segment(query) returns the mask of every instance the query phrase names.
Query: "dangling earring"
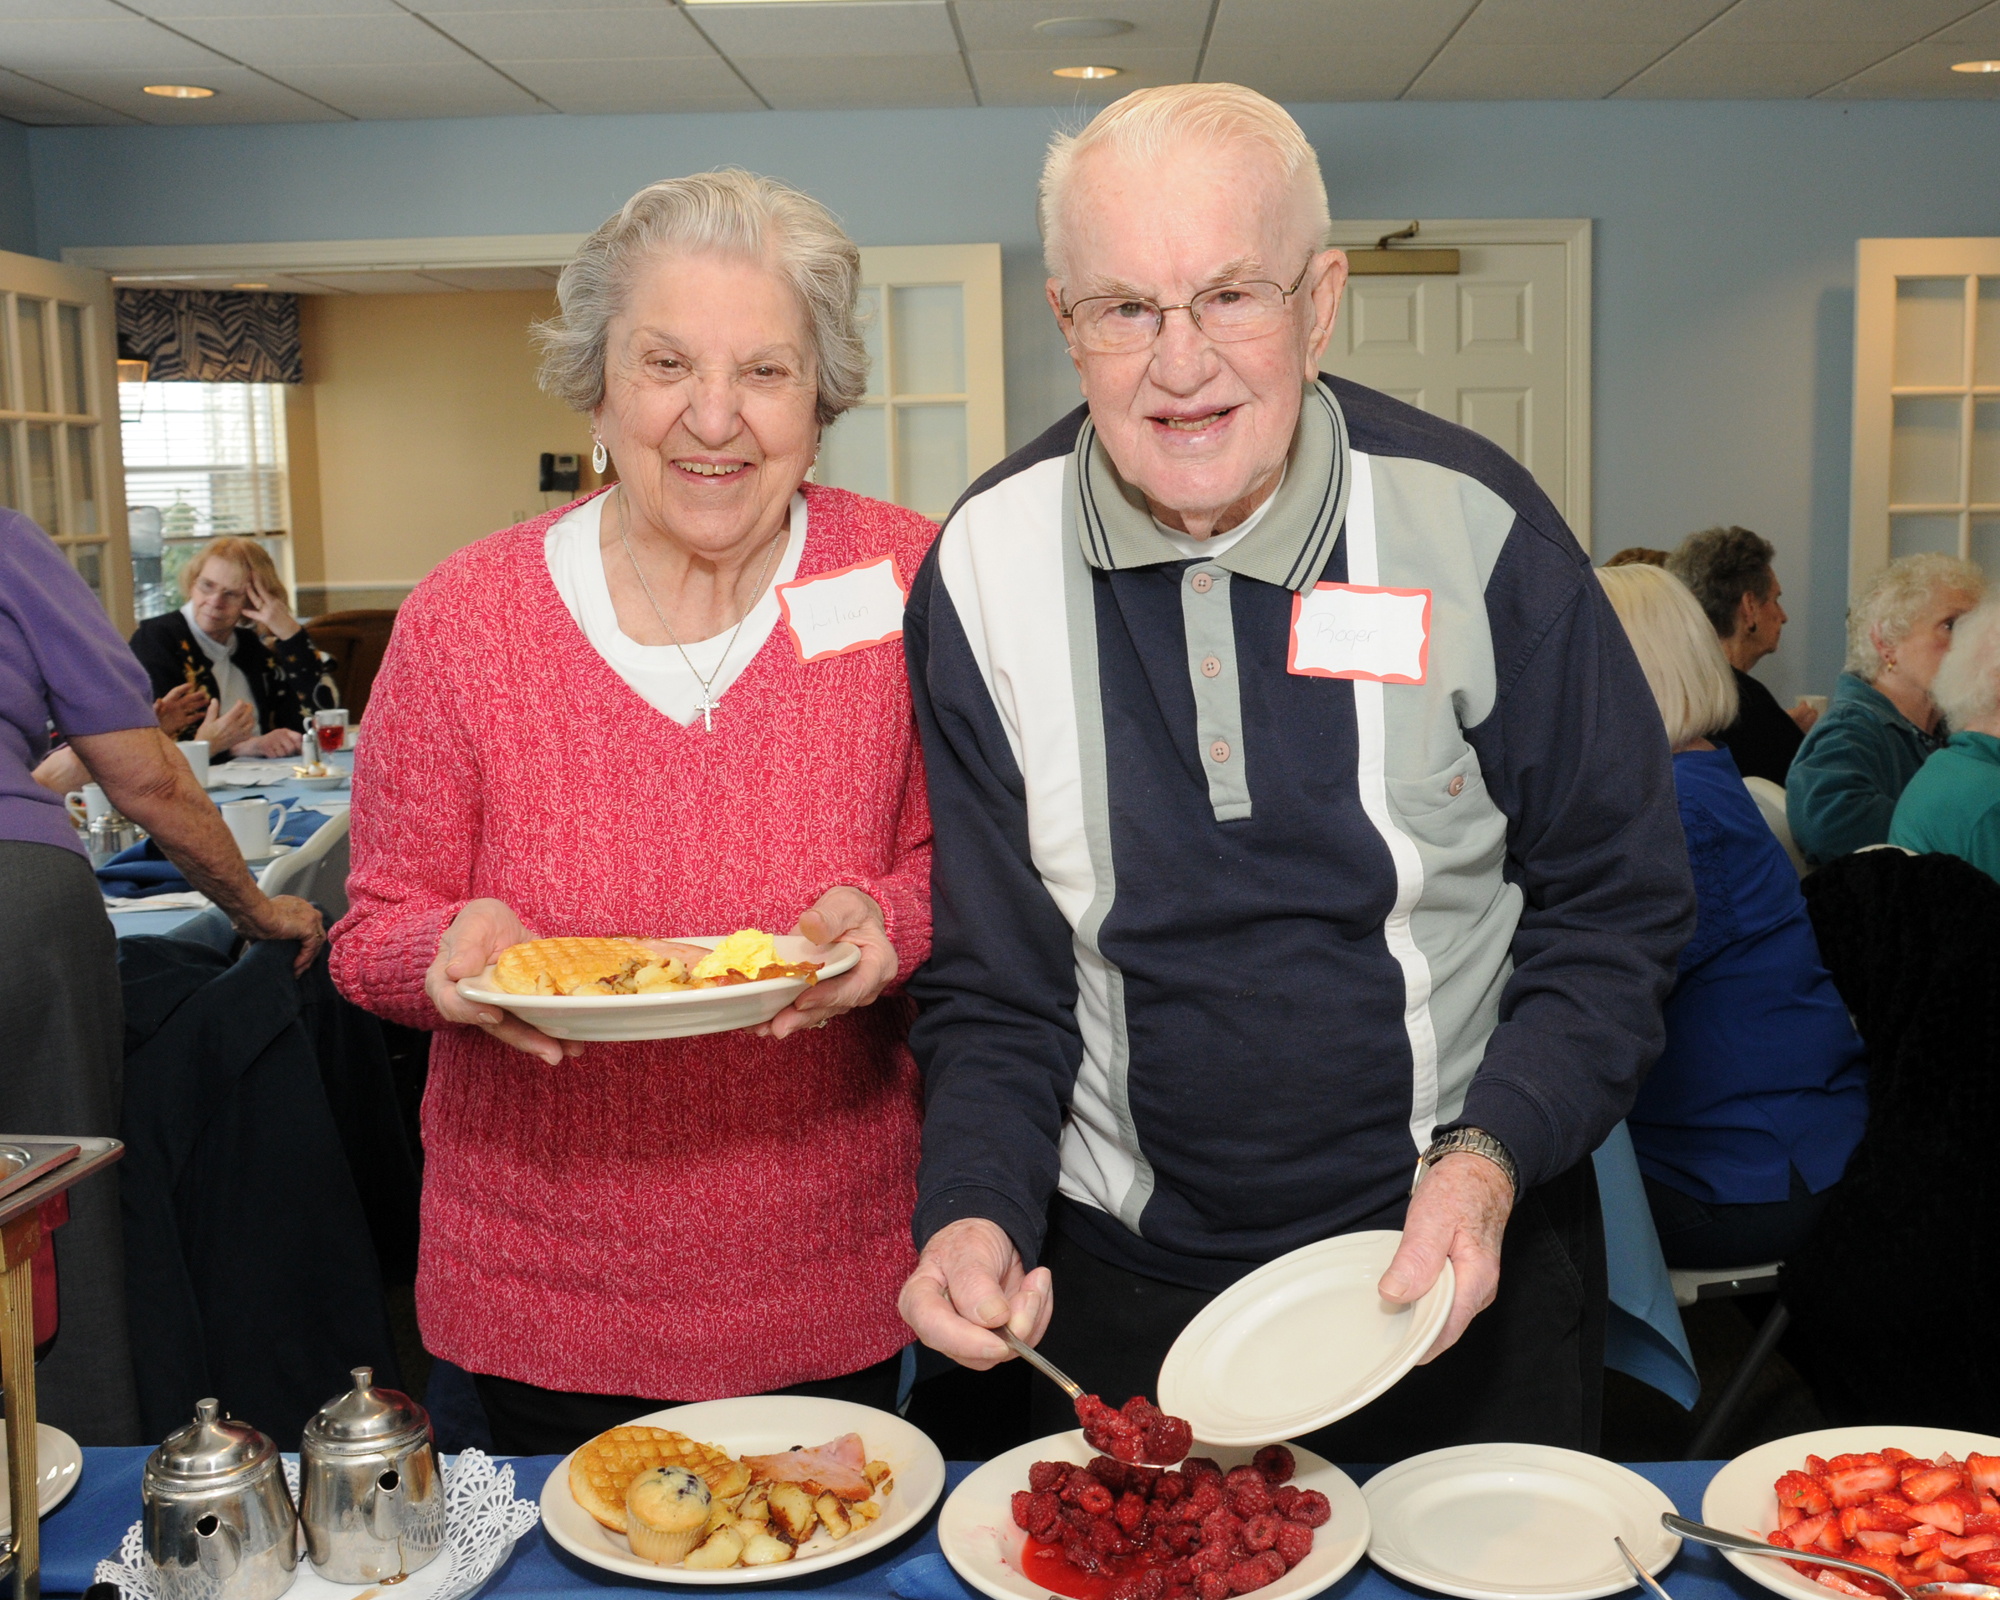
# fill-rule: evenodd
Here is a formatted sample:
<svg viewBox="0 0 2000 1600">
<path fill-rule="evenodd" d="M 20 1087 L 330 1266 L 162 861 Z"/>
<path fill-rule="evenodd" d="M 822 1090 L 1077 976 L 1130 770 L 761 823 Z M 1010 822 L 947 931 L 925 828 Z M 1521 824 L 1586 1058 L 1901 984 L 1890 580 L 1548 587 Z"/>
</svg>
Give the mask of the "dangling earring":
<svg viewBox="0 0 2000 1600">
<path fill-rule="evenodd" d="M 608 461 L 608 455 L 605 447 L 601 439 L 593 438 L 593 444 L 592 461 L 593 471 L 601 477 L 605 472 Z"/>
</svg>

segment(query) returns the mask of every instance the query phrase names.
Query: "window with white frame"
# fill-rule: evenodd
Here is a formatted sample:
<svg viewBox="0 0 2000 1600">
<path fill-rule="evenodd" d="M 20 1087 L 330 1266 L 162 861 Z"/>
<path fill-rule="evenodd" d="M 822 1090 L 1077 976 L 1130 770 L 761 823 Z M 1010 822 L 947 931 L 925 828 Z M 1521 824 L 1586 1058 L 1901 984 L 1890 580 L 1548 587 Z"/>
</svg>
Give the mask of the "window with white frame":
<svg viewBox="0 0 2000 1600">
<path fill-rule="evenodd" d="M 141 619 L 174 610 L 181 604 L 180 573 L 206 540 L 222 536 L 253 537 L 265 546 L 288 585 L 292 582 L 283 384 L 150 382 L 119 384 L 122 438 L 136 617 Z"/>
</svg>

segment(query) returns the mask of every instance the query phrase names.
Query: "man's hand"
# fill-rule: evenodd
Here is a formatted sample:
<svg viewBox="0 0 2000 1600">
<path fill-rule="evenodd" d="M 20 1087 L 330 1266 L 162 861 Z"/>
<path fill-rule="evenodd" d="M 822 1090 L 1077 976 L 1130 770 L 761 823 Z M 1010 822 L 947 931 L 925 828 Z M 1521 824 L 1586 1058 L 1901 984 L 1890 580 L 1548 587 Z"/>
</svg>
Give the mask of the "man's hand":
<svg viewBox="0 0 2000 1600">
<path fill-rule="evenodd" d="M 1422 1362 L 1429 1363 L 1452 1346 L 1477 1314 L 1493 1302 L 1499 1282 L 1502 1238 L 1515 1196 L 1504 1172 L 1482 1156 L 1460 1151 L 1445 1156 L 1429 1168 L 1408 1205 L 1401 1245 L 1378 1286 L 1382 1298 L 1398 1303 L 1412 1303 L 1433 1286 L 1448 1256 L 1455 1274 L 1453 1302 L 1446 1321 Z"/>
<path fill-rule="evenodd" d="M 861 953 L 855 967 L 840 977 L 810 986 L 757 1032 L 781 1039 L 801 1029 L 818 1028 L 847 1011 L 871 1004 L 898 972 L 898 958 L 888 938 L 882 909 L 872 897 L 853 887 L 839 885 L 820 897 L 800 918 L 792 932 L 823 948 L 839 941 L 855 945 Z"/>
<path fill-rule="evenodd" d="M 266 900 L 260 908 L 237 919 L 239 928 L 249 937 L 258 940 L 298 940 L 300 948 L 295 960 L 295 973 L 303 975 L 327 940 L 322 914 L 307 901 L 295 896 L 283 895 Z"/>
<path fill-rule="evenodd" d="M 426 975 L 424 990 L 441 1017 L 448 1023 L 476 1026 L 500 1042 L 535 1056 L 551 1066 L 581 1054 L 584 1046 L 578 1041 L 559 1041 L 502 1010 L 466 1000 L 456 989 L 456 980 L 480 973 L 500 952 L 533 937 L 510 907 L 495 898 L 469 901 L 442 935 L 436 956 Z"/>
<path fill-rule="evenodd" d="M 1006 1232 L 990 1220 L 967 1218 L 949 1224 L 930 1239 L 899 1297 L 899 1312 L 925 1345 L 974 1370 L 985 1370 L 1013 1357 L 1007 1346 L 992 1330 L 1005 1324 L 1022 1342 L 1036 1346 L 1046 1330 L 1053 1308 L 1052 1279 L 1046 1267 L 1023 1274 L 1021 1257 Z"/>
</svg>

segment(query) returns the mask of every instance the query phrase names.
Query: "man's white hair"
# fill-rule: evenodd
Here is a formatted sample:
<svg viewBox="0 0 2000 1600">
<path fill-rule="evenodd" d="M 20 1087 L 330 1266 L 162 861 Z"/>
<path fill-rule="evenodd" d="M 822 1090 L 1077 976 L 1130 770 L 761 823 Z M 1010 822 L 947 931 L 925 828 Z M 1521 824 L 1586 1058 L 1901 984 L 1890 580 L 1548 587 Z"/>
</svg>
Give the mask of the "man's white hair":
<svg viewBox="0 0 2000 1600">
<path fill-rule="evenodd" d="M 1050 143 L 1041 177 L 1038 214 L 1050 276 L 1067 283 L 1070 269 L 1066 225 L 1068 195 L 1079 158 L 1100 146 L 1134 159 L 1156 159 L 1189 146 L 1252 145 L 1270 154 L 1281 180 L 1295 193 L 1300 229 L 1314 250 L 1324 246 L 1331 229 L 1329 204 L 1316 153 L 1297 123 L 1283 107 L 1253 90 L 1229 82 L 1163 86 L 1135 91 L 1106 106 L 1080 133 L 1058 134 Z"/>
<path fill-rule="evenodd" d="M 1989 720 L 2000 707 L 2000 597 L 1993 597 L 1956 620 L 1952 643 L 1936 674 L 1931 691 L 1933 700 L 1952 731 L 1961 731 L 1973 723 Z"/>
<path fill-rule="evenodd" d="M 1986 578 L 1978 565 L 1936 552 L 1899 558 L 1877 573 L 1850 605 L 1847 621 L 1847 653 L 1844 670 L 1872 684 L 1883 668 L 1883 658 L 1872 637 L 1878 628 L 1884 644 L 1895 646 L 1908 637 L 1920 615 L 1947 592 L 1959 591 L 1979 600 L 1985 592 Z"/>
</svg>

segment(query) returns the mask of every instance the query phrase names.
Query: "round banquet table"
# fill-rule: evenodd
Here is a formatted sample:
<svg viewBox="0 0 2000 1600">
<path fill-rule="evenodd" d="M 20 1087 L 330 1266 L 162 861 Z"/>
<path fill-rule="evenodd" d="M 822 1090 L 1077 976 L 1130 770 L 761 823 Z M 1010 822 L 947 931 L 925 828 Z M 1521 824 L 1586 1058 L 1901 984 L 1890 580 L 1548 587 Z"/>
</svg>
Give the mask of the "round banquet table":
<svg viewBox="0 0 2000 1600">
<path fill-rule="evenodd" d="M 114 1559 L 125 1530 L 140 1516 L 140 1478 L 147 1448 L 85 1448 L 83 1472 L 74 1494 L 41 1522 L 44 1595 L 79 1596 L 91 1581 L 99 1559 Z M 745 1594 L 806 1590 L 832 1595 L 896 1597 L 900 1600 L 981 1600 L 949 1568 L 939 1550 L 934 1510 L 920 1528 L 878 1553 L 809 1578 L 746 1586 Z M 506 1564 L 480 1594 L 493 1600 L 572 1600 L 606 1588 L 649 1591 L 663 1597 L 709 1592 L 666 1583 L 654 1584 L 598 1570 L 561 1550 L 538 1525 L 518 1544 Z M 1708 1549 L 1685 1543 L 1662 1581 L 1675 1600 L 1760 1600 L 1767 1594 Z M 1702 1493 L 1723 1462 L 1631 1463 L 1634 1470 L 1662 1488 L 1684 1515 L 1698 1518 Z M 1340 1600 L 1379 1600 L 1429 1593 L 1391 1578 L 1365 1560 L 1326 1593 Z M 535 1501 L 561 1456 L 514 1458 L 517 1495 Z M 949 1463 L 947 1494 L 979 1464 L 970 1462 Z M 1347 1466 L 1348 1475 L 1363 1483 L 1379 1468 Z"/>
</svg>

